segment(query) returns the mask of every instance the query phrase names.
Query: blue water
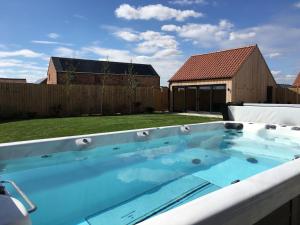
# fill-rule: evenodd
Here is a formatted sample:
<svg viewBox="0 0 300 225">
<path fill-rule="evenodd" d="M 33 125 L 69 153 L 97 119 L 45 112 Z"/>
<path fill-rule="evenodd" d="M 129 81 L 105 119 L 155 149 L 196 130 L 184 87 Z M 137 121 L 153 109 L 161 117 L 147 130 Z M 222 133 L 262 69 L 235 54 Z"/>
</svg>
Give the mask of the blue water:
<svg viewBox="0 0 300 225">
<path fill-rule="evenodd" d="M 0 174 L 3 179 L 14 180 L 38 207 L 37 211 L 31 214 L 33 225 L 105 225 L 109 224 L 116 225 L 134 224 L 187 202 L 231 184 L 232 181 L 244 179 L 293 159 L 294 155 L 300 153 L 300 144 L 278 137 L 270 139 L 266 138 L 249 137 L 240 131 L 219 130 L 202 132 L 143 141 L 135 143 L 116 145 L 96 148 L 86 151 L 76 151 L 53 154 L 46 158 L 33 157 L 20 160 L 0 161 Z M 13 190 L 9 190 L 12 195 L 16 195 Z"/>
</svg>

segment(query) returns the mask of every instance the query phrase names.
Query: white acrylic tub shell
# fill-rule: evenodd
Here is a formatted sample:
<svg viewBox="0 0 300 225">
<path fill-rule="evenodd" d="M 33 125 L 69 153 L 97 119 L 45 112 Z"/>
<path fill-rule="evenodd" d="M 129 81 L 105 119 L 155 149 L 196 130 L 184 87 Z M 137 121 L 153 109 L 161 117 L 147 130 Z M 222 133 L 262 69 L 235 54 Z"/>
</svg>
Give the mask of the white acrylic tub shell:
<svg viewBox="0 0 300 225">
<path fill-rule="evenodd" d="M 258 221 L 277 208 L 300 194 L 300 158 L 283 164 L 277 167 L 251 177 L 247 179 L 214 192 L 142 222 L 140 225 L 165 225 L 169 224 L 176 225 L 248 225 L 253 224 Z M 182 132 L 182 126 L 171 126 L 158 128 L 142 129 L 126 131 L 56 138 L 39 140 L 0 144 L 0 159 L 17 159 L 21 158 L 66 151 L 76 151 L 89 150 L 96 146 L 101 146 L 138 141 L 143 141 L 147 138 L 164 137 L 179 134 L 186 135 L 190 132 L 208 131 L 223 128 L 225 122 L 212 122 L 208 123 L 196 124 L 187 125 L 190 129 L 188 133 Z M 29 225 L 28 215 L 24 209 L 20 202 L 11 198 L 7 199 L 0 196 L 0 203 L 1 207 L 0 214 L 0 225 Z M 283 127 L 277 124 L 277 130 L 265 130 L 265 123 L 243 123 L 245 132 L 250 136 L 263 135 L 267 135 L 272 136 L 279 132 L 282 135 L 295 138 L 295 140 L 300 141 L 300 131 L 292 131 L 290 126 Z M 76 145 L 76 140 L 81 138 L 89 138 L 90 144 L 85 148 Z M 150 134 L 144 137 L 139 137 L 137 133 L 145 130 Z"/>
<path fill-rule="evenodd" d="M 252 225 L 288 201 L 299 195 L 300 191 L 300 158 L 256 175 L 245 180 L 204 196 L 178 207 L 138 224 L 141 225 L 165 225 L 169 224 L 176 225 Z"/>
</svg>

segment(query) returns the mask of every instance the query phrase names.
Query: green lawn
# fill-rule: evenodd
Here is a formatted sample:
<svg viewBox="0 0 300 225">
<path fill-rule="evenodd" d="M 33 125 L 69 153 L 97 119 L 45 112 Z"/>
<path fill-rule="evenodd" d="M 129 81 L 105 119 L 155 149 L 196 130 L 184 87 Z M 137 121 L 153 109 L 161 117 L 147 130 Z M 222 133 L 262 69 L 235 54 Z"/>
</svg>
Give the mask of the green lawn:
<svg viewBox="0 0 300 225">
<path fill-rule="evenodd" d="M 165 114 L 144 114 L 140 115 L 105 116 L 74 117 L 64 118 L 36 119 L 0 123 L 0 143 L 8 142 L 55 137 L 105 132 L 142 128 L 163 126 L 185 124 L 197 123 L 215 121 L 221 119 L 192 116 L 188 116 Z"/>
</svg>

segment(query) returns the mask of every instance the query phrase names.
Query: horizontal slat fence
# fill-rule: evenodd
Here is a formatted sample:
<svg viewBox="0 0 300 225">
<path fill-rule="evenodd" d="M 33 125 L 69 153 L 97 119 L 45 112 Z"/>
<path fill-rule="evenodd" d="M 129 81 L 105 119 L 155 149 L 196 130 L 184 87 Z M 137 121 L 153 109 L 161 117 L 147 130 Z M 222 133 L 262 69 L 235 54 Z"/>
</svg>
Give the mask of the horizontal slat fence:
<svg viewBox="0 0 300 225">
<path fill-rule="evenodd" d="M 117 86 L 105 86 L 102 93 L 102 85 L 72 85 L 68 86 L 60 85 L 16 84 L 0 84 L 0 117 L 3 118 L 31 117 L 66 116 L 88 114 L 101 114 L 101 106 L 103 114 L 130 113 L 140 113 L 153 110 L 158 111 L 168 111 L 168 88 L 164 87 L 159 88 L 145 87 L 137 87 L 135 92 L 130 92 L 129 87 Z"/>
</svg>

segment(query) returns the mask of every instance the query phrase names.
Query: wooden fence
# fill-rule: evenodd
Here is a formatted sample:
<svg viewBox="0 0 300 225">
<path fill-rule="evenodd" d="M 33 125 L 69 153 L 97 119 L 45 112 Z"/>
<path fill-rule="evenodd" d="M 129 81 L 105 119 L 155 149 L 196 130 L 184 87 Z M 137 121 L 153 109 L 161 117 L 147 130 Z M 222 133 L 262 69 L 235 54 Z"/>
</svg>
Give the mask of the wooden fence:
<svg viewBox="0 0 300 225">
<path fill-rule="evenodd" d="M 152 110 L 159 111 L 164 111 L 168 110 L 168 88 L 164 87 L 160 88 L 142 87 L 136 88 L 135 95 L 129 93 L 128 87 L 114 86 L 105 86 L 103 93 L 100 85 L 73 85 L 69 86 L 59 85 L 16 84 L 0 84 L 0 118 L 34 117 L 61 116 L 67 116 L 87 114 L 102 114 L 113 114 L 120 113 L 124 114 L 129 113 L 139 113 Z"/>
<path fill-rule="evenodd" d="M 276 90 L 276 103 L 287 104 L 300 104 L 300 88 L 284 88 L 278 87 Z"/>
</svg>

